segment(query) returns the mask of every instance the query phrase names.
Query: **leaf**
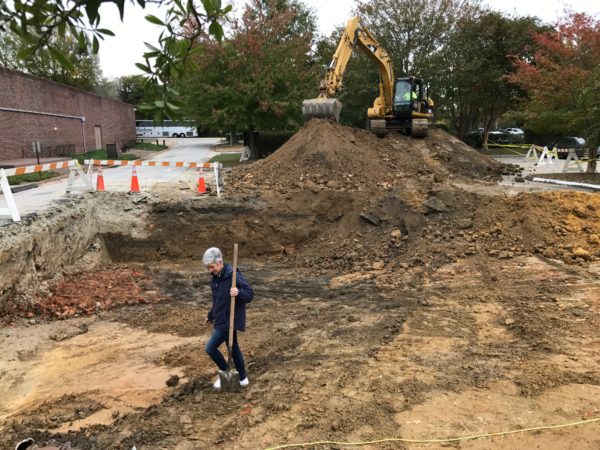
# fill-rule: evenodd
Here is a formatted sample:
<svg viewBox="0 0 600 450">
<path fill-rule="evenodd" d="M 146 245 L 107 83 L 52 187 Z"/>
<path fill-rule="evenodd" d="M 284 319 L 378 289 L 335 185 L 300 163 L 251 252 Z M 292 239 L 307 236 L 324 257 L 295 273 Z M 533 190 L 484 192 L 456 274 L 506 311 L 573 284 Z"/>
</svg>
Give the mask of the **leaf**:
<svg viewBox="0 0 600 450">
<path fill-rule="evenodd" d="M 210 16 L 214 14 L 215 10 L 215 5 L 213 0 L 202 0 L 202 3 L 205 10 L 208 16 L 209 15 Z"/>
<path fill-rule="evenodd" d="M 80 50 L 85 50 L 87 46 L 87 42 L 85 34 L 83 31 L 76 33 L 76 36 L 78 44 Z"/>
<path fill-rule="evenodd" d="M 48 47 L 48 50 L 52 57 L 63 67 L 67 69 L 72 70 L 74 69 L 74 66 L 72 62 L 68 60 L 64 54 L 60 51 L 53 47 Z"/>
<path fill-rule="evenodd" d="M 138 109 L 148 111 L 153 110 L 155 109 L 155 105 L 150 103 L 143 103 L 138 105 Z"/>
<path fill-rule="evenodd" d="M 149 14 L 150 15 L 146 15 L 145 18 L 150 23 L 162 26 L 166 26 L 166 24 L 161 20 L 157 17 Z"/>
<path fill-rule="evenodd" d="M 96 31 L 104 35 L 112 36 L 116 36 L 115 35 L 111 30 L 107 29 L 97 29 Z"/>
<path fill-rule="evenodd" d="M 149 49 L 154 52 L 160 52 L 160 49 L 159 49 L 152 45 L 146 42 L 144 42 L 144 45 Z"/>
<path fill-rule="evenodd" d="M 222 26 L 216 21 L 212 21 L 209 27 L 209 33 L 215 37 L 218 41 L 222 40 L 224 34 Z"/>
<path fill-rule="evenodd" d="M 141 63 L 135 63 L 135 66 L 139 68 L 141 70 L 147 73 L 152 73 L 152 72 L 149 66 L 147 66 Z"/>
<path fill-rule="evenodd" d="M 165 106 L 165 102 L 161 100 L 155 100 L 154 105 L 160 108 L 164 108 Z"/>
<path fill-rule="evenodd" d="M 100 4 L 101 4 L 101 0 L 89 0 L 85 2 L 85 7 L 88 19 L 90 23 L 94 23 L 98 17 L 98 12 Z"/>
<path fill-rule="evenodd" d="M 30 47 L 25 47 L 18 52 L 17 54 L 17 58 L 23 60 L 27 59 L 32 55 L 34 54 L 37 48 L 36 46 L 28 46 Z"/>
<path fill-rule="evenodd" d="M 93 45 L 92 50 L 94 54 L 97 54 L 99 50 L 99 42 L 96 36 L 94 34 L 93 39 Z"/>
<path fill-rule="evenodd" d="M 155 51 L 153 52 L 145 52 L 143 55 L 145 59 L 150 59 L 159 57 L 159 56 L 163 53 L 159 51 Z"/>
<path fill-rule="evenodd" d="M 123 21 L 124 15 L 125 0 L 113 0 L 116 4 L 119 10 L 120 17 L 121 21 Z"/>
</svg>

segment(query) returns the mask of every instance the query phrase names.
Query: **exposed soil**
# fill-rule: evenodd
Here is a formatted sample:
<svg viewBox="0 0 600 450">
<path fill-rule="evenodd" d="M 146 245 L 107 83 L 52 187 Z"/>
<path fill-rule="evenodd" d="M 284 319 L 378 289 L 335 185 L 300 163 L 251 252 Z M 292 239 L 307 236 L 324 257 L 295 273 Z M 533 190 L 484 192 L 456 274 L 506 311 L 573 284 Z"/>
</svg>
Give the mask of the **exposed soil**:
<svg viewBox="0 0 600 450">
<path fill-rule="evenodd" d="M 497 163 L 438 130 L 422 141 L 395 134 L 384 139 L 325 121 L 312 120 L 271 157 L 226 173 L 226 199 L 191 197 L 176 201 L 159 196 L 130 206 L 121 198 L 117 215 L 98 214 L 97 252 L 82 244 L 86 260 L 61 267 L 44 288 L 31 293 L 29 302 L 6 301 L 2 309 L 5 326 L 0 333 L 0 448 L 8 448 L 29 435 L 41 446 L 68 442 L 82 449 L 252 449 L 312 441 L 367 441 L 393 437 L 428 439 L 480 434 L 600 418 L 600 237 L 600 196 L 568 190 L 507 196 L 496 183 L 503 174 L 519 174 L 516 167 Z M 257 295 L 248 312 L 248 331 L 239 337 L 252 384 L 240 394 L 218 394 L 211 388 L 217 370 L 202 349 L 211 333 L 202 323 L 210 303 L 209 279 L 199 261 L 206 246 L 218 245 L 228 254 L 234 242 L 240 243 L 240 264 Z M 452 443 L 381 443 L 363 448 L 438 448 L 450 446 L 467 449 L 562 448 L 599 449 L 600 421 L 585 425 Z M 341 448 L 332 444 L 312 448 Z"/>
</svg>

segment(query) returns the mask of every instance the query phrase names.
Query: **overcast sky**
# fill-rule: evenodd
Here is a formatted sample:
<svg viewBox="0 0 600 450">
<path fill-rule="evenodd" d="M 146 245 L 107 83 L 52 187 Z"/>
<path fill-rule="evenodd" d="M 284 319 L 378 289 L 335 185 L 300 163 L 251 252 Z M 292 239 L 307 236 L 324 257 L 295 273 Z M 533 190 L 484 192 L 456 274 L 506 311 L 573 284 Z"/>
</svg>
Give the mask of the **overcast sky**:
<svg viewBox="0 0 600 450">
<path fill-rule="evenodd" d="M 101 7 L 102 27 L 111 29 L 115 33 L 116 37 L 108 37 L 102 42 L 99 55 L 104 77 L 111 78 L 139 73 L 141 72 L 135 67 L 135 62 L 142 62 L 142 55 L 145 50 L 144 42 L 155 43 L 161 28 L 148 23 L 143 17 L 147 14 L 153 14 L 162 17 L 162 13 L 149 3 L 145 10 L 134 7 L 127 1 L 125 12 L 124 22 L 121 24 L 116 6 L 109 4 L 105 4 Z M 562 15 L 566 7 L 577 12 L 583 12 L 600 17 L 600 0 L 483 0 L 482 3 L 487 4 L 493 9 L 522 16 L 528 15 L 537 16 L 545 22 L 553 22 Z M 317 12 L 319 30 L 324 34 L 329 34 L 335 26 L 344 23 L 350 18 L 353 1 L 343 0 L 305 0 L 303 1 Z M 241 0 L 233 1 L 236 9 L 241 9 L 244 4 Z"/>
</svg>

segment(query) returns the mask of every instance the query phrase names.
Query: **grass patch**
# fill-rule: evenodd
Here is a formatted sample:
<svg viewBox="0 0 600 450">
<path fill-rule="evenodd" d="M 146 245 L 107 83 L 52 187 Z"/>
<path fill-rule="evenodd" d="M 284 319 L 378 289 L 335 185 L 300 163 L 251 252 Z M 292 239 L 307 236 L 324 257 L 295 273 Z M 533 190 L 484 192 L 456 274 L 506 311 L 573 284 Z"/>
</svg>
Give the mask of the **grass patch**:
<svg viewBox="0 0 600 450">
<path fill-rule="evenodd" d="M 155 144 L 151 143 L 141 142 L 137 142 L 134 148 L 135 149 L 154 151 L 158 151 L 163 150 L 168 148 L 168 146 L 160 144 L 160 145 Z"/>
<path fill-rule="evenodd" d="M 89 159 L 104 160 L 109 159 L 106 150 L 102 149 L 96 149 L 98 150 L 93 150 L 80 154 L 74 155 L 74 159 L 78 160 L 81 165 L 85 159 Z M 136 156 L 131 154 L 122 154 L 116 159 L 121 160 L 135 160 L 140 158 Z"/>
<path fill-rule="evenodd" d="M 26 174 L 10 176 L 7 177 L 10 186 L 18 185 L 22 183 L 31 182 L 36 182 L 44 180 L 53 178 L 60 175 L 59 173 L 48 171 Z"/>
<path fill-rule="evenodd" d="M 240 160 L 242 153 L 223 153 L 215 156 L 211 158 L 209 162 L 221 162 L 224 167 L 231 167 L 236 166 L 240 164 L 239 160 Z"/>
</svg>

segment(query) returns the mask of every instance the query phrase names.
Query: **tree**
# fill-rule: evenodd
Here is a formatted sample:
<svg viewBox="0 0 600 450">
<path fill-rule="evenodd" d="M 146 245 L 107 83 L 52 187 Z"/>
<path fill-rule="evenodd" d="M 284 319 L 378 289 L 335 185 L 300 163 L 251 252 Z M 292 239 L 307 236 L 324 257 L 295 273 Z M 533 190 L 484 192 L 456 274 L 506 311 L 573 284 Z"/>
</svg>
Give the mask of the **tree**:
<svg viewBox="0 0 600 450">
<path fill-rule="evenodd" d="M 116 87 L 118 98 L 124 102 L 136 106 L 142 103 L 145 97 L 145 89 L 146 77 L 139 75 L 133 75 L 131 76 L 125 76 L 121 77 L 116 80 Z"/>
<path fill-rule="evenodd" d="M 149 50 L 143 56 L 146 63 L 138 63 L 138 67 L 146 73 L 149 81 L 146 85 L 147 93 L 156 99 L 153 103 L 145 105 L 148 111 L 153 112 L 157 120 L 167 117 L 175 117 L 182 104 L 177 100 L 178 93 L 170 87 L 172 80 L 178 77 L 188 67 L 187 63 L 195 39 L 205 33 L 219 40 L 223 37 L 223 31 L 220 21 L 231 10 L 231 6 L 222 7 L 221 0 L 202 0 L 202 9 L 195 6 L 193 0 L 131 0 L 132 5 L 144 8 L 148 1 L 164 7 L 165 15 L 164 20 L 150 14 L 145 17 L 150 22 L 163 27 L 163 31 L 160 35 L 158 47 L 147 44 Z M 79 0 L 75 1 L 53 0 L 18 0 L 11 3 L 0 1 L 0 31 L 10 30 L 28 43 L 18 54 L 21 59 L 25 59 L 45 48 L 56 62 L 67 68 L 72 68 L 72 63 L 64 52 L 52 40 L 55 35 L 62 39 L 69 32 L 76 40 L 80 49 L 85 49 L 88 41 L 92 43 L 93 53 L 97 53 L 102 38 L 114 35 L 112 31 L 100 27 L 101 21 L 99 10 L 101 3 L 114 3 L 118 8 L 123 21 L 126 0 Z M 194 35 L 186 34 L 184 25 L 194 23 Z"/>
<path fill-rule="evenodd" d="M 376 36 L 378 40 L 386 49 L 392 58 L 397 76 L 408 76 L 413 75 L 428 79 L 433 79 L 443 59 L 443 51 L 457 23 L 464 18 L 472 17 L 479 9 L 479 0 L 405 0 L 400 2 L 395 0 L 371 0 L 358 2 L 357 11 L 366 27 Z"/>
<path fill-rule="evenodd" d="M 517 71 L 510 77 L 511 81 L 518 84 L 528 92 L 529 96 L 527 107 L 527 126 L 538 133 L 584 135 L 588 140 L 591 159 L 595 158 L 597 147 L 600 143 L 600 125 L 598 109 L 600 104 L 600 67 L 600 21 L 585 14 L 573 13 L 562 19 L 553 30 L 536 33 L 534 37 L 537 49 L 533 55 L 519 55 L 513 59 Z M 592 160 L 588 166 L 588 171 L 595 172 L 596 162 Z"/>
<path fill-rule="evenodd" d="M 18 54 L 28 45 L 19 36 L 9 31 L 0 32 L 0 65 L 10 69 L 17 70 L 64 84 L 89 91 L 94 91 L 101 84 L 102 74 L 97 55 L 93 54 L 89 46 L 81 49 L 76 39 L 68 33 L 63 36 L 51 36 L 50 44 L 64 54 L 69 63 L 68 67 L 59 63 L 53 56 L 48 49 L 44 48 L 25 59 L 19 59 Z"/>
<path fill-rule="evenodd" d="M 198 53 L 194 58 L 198 68 L 189 72 L 180 89 L 184 96 L 195 99 L 185 110 L 187 116 L 196 118 L 201 127 L 220 130 L 289 130 L 297 128 L 301 120 L 301 102 L 307 92 L 317 86 L 313 73 L 308 64 L 308 58 L 316 26 L 314 16 L 297 0 L 253 0 L 247 4 L 241 20 L 232 24 L 232 35 L 219 45 L 208 37 L 198 41 Z"/>
<path fill-rule="evenodd" d="M 483 147 L 487 148 L 489 132 L 500 116 L 520 104 L 524 94 L 518 86 L 510 81 L 509 75 L 515 70 L 509 55 L 523 53 L 533 45 L 532 34 L 539 29 L 538 19 L 530 17 L 506 17 L 496 12 L 485 11 L 477 16 L 459 21 L 447 49 L 449 64 L 444 72 L 447 89 L 445 99 L 451 119 L 460 137 L 464 137 L 468 131 L 478 123 L 483 123 Z"/>
</svg>

